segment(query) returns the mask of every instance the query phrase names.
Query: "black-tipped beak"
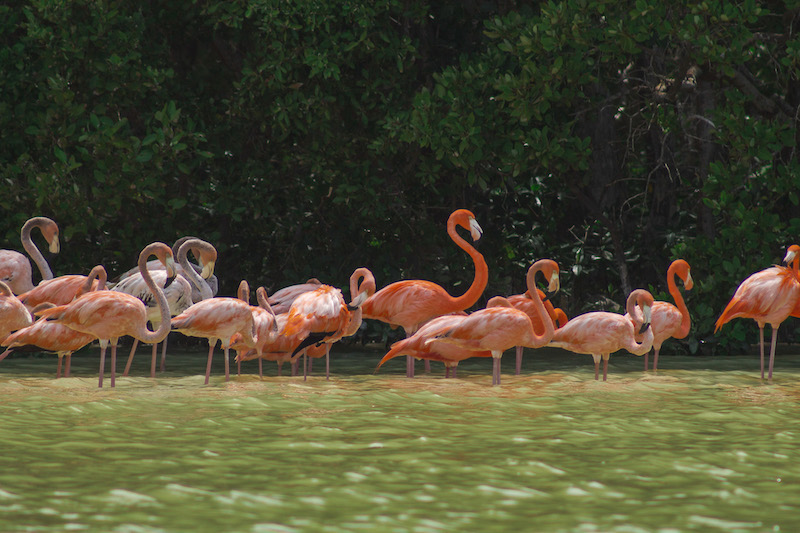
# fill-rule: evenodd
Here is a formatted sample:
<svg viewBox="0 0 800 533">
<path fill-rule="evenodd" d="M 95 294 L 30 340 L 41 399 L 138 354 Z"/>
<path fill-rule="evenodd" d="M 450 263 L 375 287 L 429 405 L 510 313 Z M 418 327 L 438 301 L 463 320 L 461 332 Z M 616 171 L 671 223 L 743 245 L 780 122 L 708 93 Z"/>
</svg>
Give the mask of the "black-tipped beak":
<svg viewBox="0 0 800 533">
<path fill-rule="evenodd" d="M 646 322 L 644 323 L 643 323 L 638 333 L 639 334 L 643 334 L 650 326 L 650 322 Z"/>
<path fill-rule="evenodd" d="M 175 279 L 176 275 L 174 275 L 172 276 L 167 278 L 163 287 L 163 289 L 165 289 L 169 287 Z"/>
</svg>

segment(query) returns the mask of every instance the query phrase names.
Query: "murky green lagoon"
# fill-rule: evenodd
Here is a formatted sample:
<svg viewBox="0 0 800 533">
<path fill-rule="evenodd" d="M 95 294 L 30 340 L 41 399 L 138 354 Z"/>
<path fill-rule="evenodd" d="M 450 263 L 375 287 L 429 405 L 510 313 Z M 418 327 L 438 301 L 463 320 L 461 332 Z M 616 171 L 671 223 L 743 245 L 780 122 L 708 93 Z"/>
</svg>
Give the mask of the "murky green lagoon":
<svg viewBox="0 0 800 533">
<path fill-rule="evenodd" d="M 506 355 L 502 387 L 492 389 L 490 360 L 464 362 L 456 380 L 444 380 L 441 364 L 429 375 L 406 380 L 404 360 L 396 359 L 374 376 L 379 350 L 346 353 L 334 350 L 331 382 L 319 376 L 319 362 L 311 379 L 276 377 L 274 364 L 265 364 L 266 377 L 260 382 L 254 361 L 243 365 L 246 373 L 225 384 L 221 356 L 217 356 L 210 386 L 203 386 L 204 350 L 171 354 L 168 373 L 149 379 L 149 357 L 141 350 L 130 378 L 119 378 L 116 389 L 97 390 L 97 351 L 91 348 L 74 356 L 72 378 L 55 380 L 55 357 L 10 357 L 0 365 L 0 531 L 420 531 L 799 531 L 800 517 L 800 356 L 779 355 L 773 385 L 760 382 L 756 357 L 699 358 L 662 356 L 659 374 L 641 372 L 642 358 L 612 356 L 608 383 L 594 382 L 591 358 L 559 351 L 526 353 L 523 376 L 513 377 L 513 351 Z"/>
</svg>

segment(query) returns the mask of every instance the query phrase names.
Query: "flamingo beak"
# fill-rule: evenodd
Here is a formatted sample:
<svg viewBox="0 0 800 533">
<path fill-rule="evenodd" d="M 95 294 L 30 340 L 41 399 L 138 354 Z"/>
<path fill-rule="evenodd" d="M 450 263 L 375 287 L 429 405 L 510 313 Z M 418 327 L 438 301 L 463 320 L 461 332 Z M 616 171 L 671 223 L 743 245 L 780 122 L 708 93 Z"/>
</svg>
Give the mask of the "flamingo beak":
<svg viewBox="0 0 800 533">
<path fill-rule="evenodd" d="M 638 334 L 643 334 L 650 327 L 651 323 L 651 308 L 649 305 L 645 305 L 642 309 L 644 317 L 643 323 L 639 330 Z"/>
<path fill-rule="evenodd" d="M 60 249 L 60 245 L 58 237 L 58 235 L 54 235 L 52 240 L 49 244 L 49 250 L 50 252 L 55 254 L 59 253 Z"/>
<path fill-rule="evenodd" d="M 203 270 L 202 268 L 201 276 L 203 279 L 207 279 L 211 277 L 213 274 L 215 265 L 215 261 L 211 261 L 203 265 Z"/>
<path fill-rule="evenodd" d="M 687 278 L 684 283 L 684 286 L 686 290 L 691 290 L 693 287 L 694 283 L 690 272 L 687 274 Z"/>
<path fill-rule="evenodd" d="M 797 254 L 796 250 L 789 250 L 786 255 L 783 261 L 786 264 L 790 263 L 794 260 L 797 255 Z"/>
<path fill-rule="evenodd" d="M 560 278 L 558 272 L 554 272 L 549 281 L 548 291 L 550 294 L 554 294 L 560 290 Z"/>
<path fill-rule="evenodd" d="M 483 233 L 482 229 L 478 223 L 474 218 L 469 218 L 469 228 L 471 236 L 474 241 L 478 241 L 481 237 Z"/>
<path fill-rule="evenodd" d="M 167 275 L 167 279 L 163 288 L 165 289 L 171 285 L 175 278 L 177 274 L 173 257 L 171 256 L 167 256 L 165 262 L 164 262 Z"/>
</svg>

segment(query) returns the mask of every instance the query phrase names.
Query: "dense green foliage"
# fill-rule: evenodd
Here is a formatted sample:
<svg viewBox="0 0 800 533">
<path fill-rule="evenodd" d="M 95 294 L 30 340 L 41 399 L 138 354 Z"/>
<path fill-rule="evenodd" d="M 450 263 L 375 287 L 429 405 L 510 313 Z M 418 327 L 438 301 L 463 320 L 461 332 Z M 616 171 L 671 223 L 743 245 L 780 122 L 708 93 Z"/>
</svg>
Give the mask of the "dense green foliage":
<svg viewBox="0 0 800 533">
<path fill-rule="evenodd" d="M 445 237 L 444 222 L 454 207 L 471 208 L 486 232 L 479 246 L 491 269 L 487 297 L 522 291 L 526 267 L 537 257 L 556 258 L 563 270 L 561 305 L 570 315 L 622 302 L 629 289 L 642 285 L 667 300 L 665 274 L 670 261 L 681 256 L 692 264 L 696 285 L 688 300 L 695 324 L 686 346 L 692 352 L 732 351 L 757 337 L 752 322 L 736 321 L 714 336 L 713 324 L 738 283 L 749 274 L 781 260 L 787 245 L 800 241 L 798 127 L 800 108 L 800 4 L 796 2 L 659 2 L 652 0 L 567 0 L 560 2 L 462 2 L 449 7 L 422 0 L 382 0 L 360 3 L 205 0 L 187 3 L 34 0 L 0 7 L 0 173 L 6 193 L 1 198 L 3 247 L 19 249 L 19 228 L 27 217 L 42 214 L 56 219 L 65 238 L 60 256 L 50 258 L 56 274 L 83 272 L 102 262 L 112 275 L 130 266 L 145 243 L 194 234 L 217 245 L 222 294 L 233 294 L 240 278 L 275 289 L 314 276 L 343 288 L 356 266 L 372 268 L 379 287 L 403 277 L 433 279 L 459 294 L 472 278 L 472 263 Z M 790 321 L 781 337 L 794 341 L 797 324 Z M 383 331 L 370 324 L 368 336 Z"/>
</svg>

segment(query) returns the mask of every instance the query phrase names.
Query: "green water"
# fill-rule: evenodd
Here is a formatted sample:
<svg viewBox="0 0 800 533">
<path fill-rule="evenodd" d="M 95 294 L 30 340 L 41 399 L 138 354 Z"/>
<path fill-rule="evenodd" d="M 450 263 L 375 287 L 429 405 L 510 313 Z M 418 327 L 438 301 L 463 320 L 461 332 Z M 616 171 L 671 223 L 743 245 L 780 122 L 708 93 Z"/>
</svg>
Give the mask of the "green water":
<svg viewBox="0 0 800 533">
<path fill-rule="evenodd" d="M 244 374 L 225 384 L 221 357 L 217 356 L 210 386 L 203 386 L 205 359 L 202 349 L 170 355 L 168 372 L 151 381 L 145 350 L 134 363 L 133 377 L 118 379 L 116 390 L 97 390 L 97 351 L 85 350 L 74 357 L 72 378 L 55 380 L 55 357 L 10 358 L 0 363 L 0 531 L 349 531 L 620 531 L 796 531 L 800 529 L 800 356 L 779 355 L 773 385 L 760 382 L 755 357 L 696 358 L 662 356 L 659 374 L 641 372 L 642 358 L 612 356 L 608 383 L 594 382 L 591 358 L 558 351 L 526 351 L 523 376 L 513 377 L 513 351 L 506 354 L 502 387 L 492 389 L 490 360 L 466 361 L 455 380 L 444 380 L 441 365 L 434 364 L 433 374 L 407 380 L 402 359 L 391 361 L 378 375 L 372 375 L 380 350 L 346 353 L 333 349 L 331 382 L 317 374 L 304 383 L 301 378 L 276 377 L 274 363 L 265 364 L 265 379 L 259 381 L 255 362 L 244 363 Z"/>
</svg>

